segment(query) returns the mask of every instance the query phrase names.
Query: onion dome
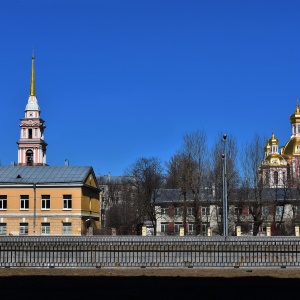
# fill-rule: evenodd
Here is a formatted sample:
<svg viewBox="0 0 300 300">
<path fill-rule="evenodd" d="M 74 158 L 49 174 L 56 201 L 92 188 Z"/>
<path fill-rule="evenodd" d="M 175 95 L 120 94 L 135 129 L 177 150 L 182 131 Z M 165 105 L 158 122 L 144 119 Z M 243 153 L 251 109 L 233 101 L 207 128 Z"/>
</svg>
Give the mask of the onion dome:
<svg viewBox="0 0 300 300">
<path fill-rule="evenodd" d="M 264 150 L 267 154 L 269 152 L 271 147 L 269 143 L 269 141 L 267 141 L 267 143 L 265 147 L 264 146 Z"/>
<path fill-rule="evenodd" d="M 295 111 L 290 117 L 291 124 L 292 123 L 300 123 L 300 110 L 298 101 L 298 97 L 297 100 Z"/>
<path fill-rule="evenodd" d="M 290 139 L 285 146 L 282 153 L 286 158 L 286 156 L 288 157 L 296 155 L 299 156 L 300 154 L 300 138 L 298 137 L 294 137 Z"/>
<path fill-rule="evenodd" d="M 268 140 L 266 145 L 264 148 L 265 154 L 265 158 L 262 163 L 262 166 L 284 166 L 287 164 L 283 156 L 278 152 L 278 147 L 279 141 L 275 136 L 273 132 L 272 135 L 270 139 Z"/>
<path fill-rule="evenodd" d="M 278 145 L 279 143 L 278 139 L 275 137 L 274 133 L 272 133 L 272 137 L 268 140 L 268 144 L 271 146 L 274 145 Z"/>
</svg>

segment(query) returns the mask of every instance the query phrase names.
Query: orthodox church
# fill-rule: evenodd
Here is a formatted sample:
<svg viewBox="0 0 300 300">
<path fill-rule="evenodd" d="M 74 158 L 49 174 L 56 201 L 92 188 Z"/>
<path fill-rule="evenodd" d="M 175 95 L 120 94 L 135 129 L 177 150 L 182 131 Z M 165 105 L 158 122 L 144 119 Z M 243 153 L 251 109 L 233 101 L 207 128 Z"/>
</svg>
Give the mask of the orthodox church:
<svg viewBox="0 0 300 300">
<path fill-rule="evenodd" d="M 298 187 L 300 176 L 300 111 L 299 104 L 297 99 L 296 107 L 294 113 L 290 117 L 292 134 L 285 146 L 279 148 L 279 142 L 273 132 L 271 138 L 267 142 L 264 148 L 264 158 L 259 168 L 259 173 L 263 181 L 264 186 L 272 188 L 276 187 L 280 188 L 289 187 Z"/>
</svg>

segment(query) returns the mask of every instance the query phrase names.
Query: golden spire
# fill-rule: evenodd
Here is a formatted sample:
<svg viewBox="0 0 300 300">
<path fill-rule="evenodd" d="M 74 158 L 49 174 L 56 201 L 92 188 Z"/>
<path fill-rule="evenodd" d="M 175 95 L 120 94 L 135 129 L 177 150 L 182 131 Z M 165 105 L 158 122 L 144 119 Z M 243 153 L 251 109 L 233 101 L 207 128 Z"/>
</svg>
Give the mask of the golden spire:
<svg viewBox="0 0 300 300">
<path fill-rule="evenodd" d="M 30 89 L 30 96 L 36 96 L 35 83 L 35 79 L 34 64 L 34 50 L 33 48 L 32 55 L 32 65 L 31 74 Z"/>
</svg>

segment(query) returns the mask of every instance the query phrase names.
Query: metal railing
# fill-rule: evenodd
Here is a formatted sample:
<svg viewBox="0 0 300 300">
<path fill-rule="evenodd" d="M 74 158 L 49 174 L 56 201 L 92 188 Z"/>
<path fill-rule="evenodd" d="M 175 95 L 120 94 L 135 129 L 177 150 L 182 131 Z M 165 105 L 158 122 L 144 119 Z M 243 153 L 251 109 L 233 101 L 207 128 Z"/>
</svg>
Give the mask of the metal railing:
<svg viewBox="0 0 300 300">
<path fill-rule="evenodd" d="M 122 236 L 67 237 L 63 236 L 39 237 L 30 236 L 22 237 L 12 237 L 0 237 L 0 267 L 121 267 L 238 267 L 300 267 L 300 237 L 294 237 L 189 237 L 156 237 Z"/>
</svg>

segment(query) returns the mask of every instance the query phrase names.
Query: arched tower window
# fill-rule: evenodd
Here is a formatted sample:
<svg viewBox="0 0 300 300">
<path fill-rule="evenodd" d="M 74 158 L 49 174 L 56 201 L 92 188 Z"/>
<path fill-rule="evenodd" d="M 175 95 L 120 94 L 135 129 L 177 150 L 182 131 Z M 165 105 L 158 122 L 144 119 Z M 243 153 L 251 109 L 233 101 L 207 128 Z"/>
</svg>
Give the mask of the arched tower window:
<svg viewBox="0 0 300 300">
<path fill-rule="evenodd" d="M 291 177 L 290 166 L 291 165 L 287 164 L 287 180 L 290 181 Z"/>
<path fill-rule="evenodd" d="M 277 185 L 278 183 L 278 173 L 276 170 L 274 173 L 274 184 Z"/>
<path fill-rule="evenodd" d="M 29 164 L 29 166 L 33 164 L 33 151 L 31 150 L 27 150 L 26 153 L 26 160 L 28 166 Z"/>
<path fill-rule="evenodd" d="M 269 173 L 270 172 L 266 171 L 265 176 L 265 184 L 268 185 L 269 185 Z"/>
</svg>

